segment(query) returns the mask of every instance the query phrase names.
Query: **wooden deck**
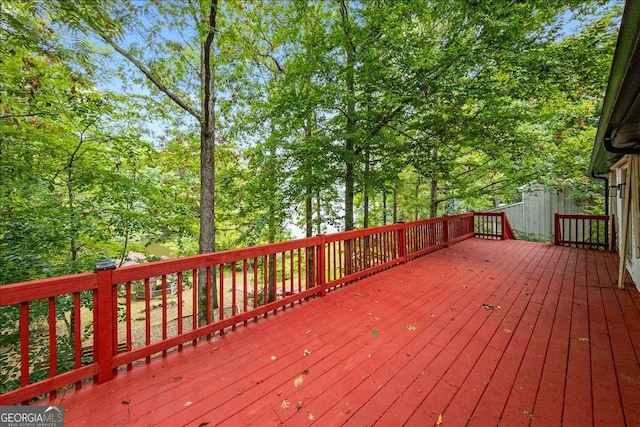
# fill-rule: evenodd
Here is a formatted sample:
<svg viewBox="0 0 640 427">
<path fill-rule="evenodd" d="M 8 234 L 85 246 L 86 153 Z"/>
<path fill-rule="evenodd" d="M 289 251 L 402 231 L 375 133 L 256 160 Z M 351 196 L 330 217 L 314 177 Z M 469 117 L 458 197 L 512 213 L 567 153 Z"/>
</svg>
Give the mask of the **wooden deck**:
<svg viewBox="0 0 640 427">
<path fill-rule="evenodd" d="M 519 241 L 469 240 L 347 286 L 236 330 L 217 340 L 200 343 L 121 372 L 113 381 L 60 394 L 53 403 L 64 405 L 66 425 L 311 425 L 435 425 L 441 415 L 441 425 L 640 426 L 640 294 L 632 285 L 624 290 L 616 290 L 617 258 L 614 254 Z"/>
</svg>

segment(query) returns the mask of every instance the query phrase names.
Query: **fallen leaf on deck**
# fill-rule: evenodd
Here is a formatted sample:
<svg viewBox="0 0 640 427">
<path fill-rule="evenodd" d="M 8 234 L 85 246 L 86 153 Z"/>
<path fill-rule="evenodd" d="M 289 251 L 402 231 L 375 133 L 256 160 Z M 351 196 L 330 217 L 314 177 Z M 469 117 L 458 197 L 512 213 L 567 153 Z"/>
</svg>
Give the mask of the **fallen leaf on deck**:
<svg viewBox="0 0 640 427">
<path fill-rule="evenodd" d="M 527 416 L 533 420 L 534 418 L 534 413 L 527 411 L 529 410 L 524 410 L 523 413 L 526 417 Z"/>
<path fill-rule="evenodd" d="M 307 349 L 306 348 L 303 352 L 304 356 L 307 356 L 311 354 L 311 351 Z"/>
<path fill-rule="evenodd" d="M 188 402 L 185 402 L 184 406 L 187 407 L 192 405 L 192 402 L 190 401 L 186 401 Z"/>
<path fill-rule="evenodd" d="M 443 419 L 442 414 L 440 414 L 436 422 L 436 425 L 441 425 L 443 423 Z"/>
<path fill-rule="evenodd" d="M 585 337 L 578 337 L 578 340 L 581 342 L 589 343 L 587 342 L 589 342 L 589 338 Z"/>
<path fill-rule="evenodd" d="M 489 304 L 485 304 L 487 303 L 481 305 L 481 308 L 487 310 L 494 310 L 495 308 L 495 307 Z"/>
<path fill-rule="evenodd" d="M 301 375 L 294 380 L 294 387 L 299 387 L 303 382 L 303 378 Z"/>
<path fill-rule="evenodd" d="M 353 312 L 355 310 L 353 308 L 349 310 L 349 312 Z"/>
<path fill-rule="evenodd" d="M 282 401 L 281 406 L 284 409 L 289 409 L 290 405 L 290 402 L 286 399 Z"/>
<path fill-rule="evenodd" d="M 463 285 L 462 284 L 461 289 L 465 290 L 463 289 L 467 289 L 467 285 Z"/>
<path fill-rule="evenodd" d="M 373 302 L 376 304 L 378 304 L 380 302 L 376 300 L 376 301 Z"/>
<path fill-rule="evenodd" d="M 407 325 L 407 330 L 411 332 L 415 332 L 416 330 L 416 326 L 410 325 L 408 327 Z"/>
<path fill-rule="evenodd" d="M 297 405 L 296 406 L 296 410 L 300 410 L 302 408 L 303 404 L 303 402 L 302 401 L 298 401 Z"/>
<path fill-rule="evenodd" d="M 313 414 L 309 412 L 308 415 L 308 420 L 313 421 L 315 418 Z"/>
<path fill-rule="evenodd" d="M 506 328 L 502 330 L 507 333 L 512 333 L 512 330 L 510 329 Z"/>
<path fill-rule="evenodd" d="M 307 335 L 313 330 L 307 330 L 305 333 L 305 335 Z"/>
<path fill-rule="evenodd" d="M 276 360 L 276 356 L 274 355 L 272 355 L 271 358 L 272 361 Z"/>
<path fill-rule="evenodd" d="M 210 424 L 210 421 L 206 420 L 204 421 L 202 421 L 198 426 L 198 427 L 202 427 L 207 425 Z"/>
<path fill-rule="evenodd" d="M 380 331 L 379 331 L 375 329 L 374 329 L 371 331 L 372 335 L 377 336 L 380 334 Z"/>
<path fill-rule="evenodd" d="M 131 400 L 129 399 L 124 399 L 120 402 L 123 404 L 125 404 L 129 405 L 131 402 Z"/>
<path fill-rule="evenodd" d="M 281 396 L 282 392 L 281 390 L 276 393 L 278 394 L 276 395 Z"/>
<path fill-rule="evenodd" d="M 303 375 L 309 375 L 310 371 L 307 369 L 306 369 L 302 371 Z"/>
<path fill-rule="evenodd" d="M 174 377 L 173 380 L 175 382 L 182 380 L 182 376 L 176 376 L 178 377 Z"/>
<path fill-rule="evenodd" d="M 376 320 L 380 320 L 380 318 L 376 317 L 373 318 Z"/>
</svg>

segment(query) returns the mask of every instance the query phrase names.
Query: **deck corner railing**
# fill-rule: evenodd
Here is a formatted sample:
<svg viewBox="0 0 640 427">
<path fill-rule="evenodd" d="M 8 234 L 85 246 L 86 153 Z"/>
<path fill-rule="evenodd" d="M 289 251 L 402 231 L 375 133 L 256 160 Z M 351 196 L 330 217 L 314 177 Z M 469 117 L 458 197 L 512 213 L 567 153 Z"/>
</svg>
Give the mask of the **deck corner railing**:
<svg viewBox="0 0 640 427">
<path fill-rule="evenodd" d="M 511 226 L 506 213 L 502 212 L 480 212 L 478 213 L 474 213 L 475 229 L 475 237 L 486 239 L 501 240 L 516 239 L 515 234 Z"/>
<path fill-rule="evenodd" d="M 558 246 L 567 246 L 590 249 L 610 250 L 614 250 L 616 243 L 616 234 L 614 216 L 610 215 L 560 214 L 556 213 L 554 216 L 554 244 Z"/>
</svg>

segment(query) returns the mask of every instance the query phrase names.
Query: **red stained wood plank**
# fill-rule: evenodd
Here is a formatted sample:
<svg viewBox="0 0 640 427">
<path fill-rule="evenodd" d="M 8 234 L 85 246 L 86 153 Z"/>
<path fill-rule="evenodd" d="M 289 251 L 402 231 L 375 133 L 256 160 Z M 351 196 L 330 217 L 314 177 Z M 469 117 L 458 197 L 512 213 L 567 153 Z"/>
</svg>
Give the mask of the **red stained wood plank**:
<svg viewBox="0 0 640 427">
<path fill-rule="evenodd" d="M 586 260 L 585 251 L 579 253 L 576 274 L 574 275 L 575 283 L 572 307 L 572 314 L 569 344 L 569 349 L 565 390 L 565 395 L 562 418 L 564 425 L 587 425 L 591 423 L 592 415 L 591 375 L 589 343 L 585 340 L 589 337 L 589 321 L 586 276 L 578 272 L 584 271 Z"/>
<path fill-rule="evenodd" d="M 618 387 L 606 320 L 600 288 L 588 288 L 590 331 L 590 336 L 589 340 L 591 356 L 592 388 L 593 398 L 593 420 L 596 425 L 624 425 L 624 416 Z"/>
</svg>

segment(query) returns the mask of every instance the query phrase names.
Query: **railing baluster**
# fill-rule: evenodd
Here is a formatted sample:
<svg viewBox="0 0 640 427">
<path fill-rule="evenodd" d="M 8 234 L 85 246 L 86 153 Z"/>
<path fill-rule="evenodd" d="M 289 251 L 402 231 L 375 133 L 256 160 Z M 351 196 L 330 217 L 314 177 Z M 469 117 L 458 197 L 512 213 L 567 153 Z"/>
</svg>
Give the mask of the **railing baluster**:
<svg viewBox="0 0 640 427">
<path fill-rule="evenodd" d="M 199 287 L 198 276 L 198 271 L 195 267 L 192 271 L 192 330 L 196 330 L 198 326 L 198 318 L 199 304 L 198 291 Z M 198 341 L 195 337 L 192 341 L 192 345 L 196 346 Z"/>
<path fill-rule="evenodd" d="M 177 335 L 182 335 L 183 331 L 183 272 L 179 271 L 177 274 L 177 331 Z M 182 351 L 184 345 L 180 344 L 178 346 L 178 351 Z"/>
<path fill-rule="evenodd" d="M 29 349 L 29 302 L 23 302 L 20 306 L 20 351 L 21 373 L 21 387 L 26 387 L 29 383 L 29 370 L 30 362 L 29 358 L 30 354 Z M 23 402 L 23 404 L 29 404 L 28 400 Z"/>
<path fill-rule="evenodd" d="M 167 339 L 167 323 L 168 319 L 167 310 L 167 276 L 162 274 L 161 279 L 162 292 L 161 290 L 162 302 L 162 339 L 165 340 Z M 162 357 L 166 357 L 168 351 L 164 350 L 162 353 Z M 115 347 L 117 349 L 117 342 Z"/>
<path fill-rule="evenodd" d="M 144 279 L 145 303 L 145 344 L 150 346 L 151 342 L 151 308 L 150 281 L 149 277 Z M 151 359 L 149 355 L 146 358 L 146 364 L 150 363 Z"/>
<path fill-rule="evenodd" d="M 55 297 L 48 297 L 48 310 L 49 332 L 49 377 L 54 377 L 57 373 L 57 346 L 56 315 L 56 304 Z M 50 390 L 49 395 L 51 400 L 55 399 L 57 395 L 56 390 Z"/>
<path fill-rule="evenodd" d="M 235 316 L 237 313 L 236 304 L 237 306 L 237 288 L 236 290 L 237 283 L 236 274 L 237 276 L 236 267 L 236 263 L 235 261 L 231 263 L 231 280 L 232 302 L 232 316 Z M 236 329 L 236 325 L 234 322 L 231 329 L 234 330 Z"/>
</svg>

